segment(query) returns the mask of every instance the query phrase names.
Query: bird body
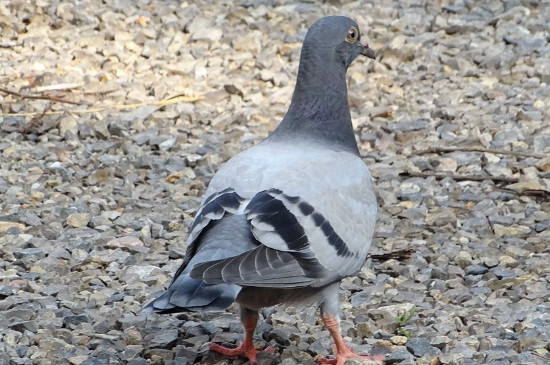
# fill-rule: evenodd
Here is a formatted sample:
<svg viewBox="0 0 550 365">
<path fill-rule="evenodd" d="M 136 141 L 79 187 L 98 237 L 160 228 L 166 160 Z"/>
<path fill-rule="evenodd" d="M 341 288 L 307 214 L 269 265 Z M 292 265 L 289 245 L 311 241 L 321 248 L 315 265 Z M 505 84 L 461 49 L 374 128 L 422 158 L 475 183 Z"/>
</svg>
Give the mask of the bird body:
<svg viewBox="0 0 550 365">
<path fill-rule="evenodd" d="M 148 308 L 159 312 L 221 310 L 236 302 L 241 306 L 241 319 L 245 328 L 245 341 L 236 349 L 228 349 L 215 344 L 211 349 L 230 355 L 245 355 L 254 363 L 256 351 L 252 347 L 252 334 L 257 322 L 259 309 L 267 306 L 307 302 L 320 304 L 322 316 L 337 345 L 337 364 L 357 356 L 343 344 L 339 330 L 339 301 L 338 290 L 340 280 L 357 272 L 365 261 L 373 236 L 377 205 L 371 176 L 367 167 L 360 157 L 354 136 L 348 104 L 345 74 L 348 67 L 360 53 L 374 59 L 374 52 L 361 44 L 357 23 L 346 17 L 327 17 L 316 22 L 309 30 L 303 45 L 296 87 L 289 110 L 278 128 L 263 142 L 236 155 L 217 171 L 209 185 L 190 231 L 185 259 L 166 292 L 149 304 Z"/>
<path fill-rule="evenodd" d="M 189 263 L 182 265 L 182 272 L 198 278 L 201 267 L 202 281 L 207 284 L 225 283 L 256 287 L 293 289 L 307 286 L 321 287 L 353 274 L 359 270 L 365 261 L 371 241 L 364 238 L 372 235 L 377 207 L 370 174 L 366 166 L 358 156 L 346 151 L 337 151 L 314 144 L 307 146 L 298 142 L 290 144 L 274 141 L 268 140 L 235 156 L 223 166 L 213 178 L 205 194 L 206 198 L 198 212 L 189 237 L 187 256 Z M 279 220 L 268 222 L 258 219 L 258 210 L 250 203 L 267 198 L 277 204 Z M 284 269 L 259 266 L 255 265 L 259 255 L 266 255 L 267 250 L 288 253 L 278 265 L 284 265 Z M 311 256 L 307 266 L 302 268 L 299 261 L 306 252 Z M 220 267 L 220 261 L 246 253 L 249 257 L 224 261 L 224 272 Z M 236 299 L 239 289 L 230 285 L 226 291 Z M 216 304 L 211 309 L 206 302 L 201 308 L 190 308 L 197 310 L 221 309 Z M 171 301 L 173 305 L 184 308 L 190 305 L 176 302 L 177 295 Z M 181 285 L 171 285 L 175 295 L 181 290 Z M 293 243 L 300 240 L 305 241 L 302 247 L 293 247 Z M 332 228 L 331 235 L 327 236 L 323 224 Z M 276 230 L 287 230 L 284 240 Z M 194 292 L 194 296 L 201 297 L 201 290 Z M 204 290 L 212 290 L 207 285 L 203 285 Z M 310 207 L 311 211 L 302 211 L 305 207 Z M 293 225 L 288 225 L 287 220 L 293 220 Z M 232 277 L 223 278 L 234 271 Z M 293 254 L 298 255 L 298 260 L 294 259 Z M 270 264 L 275 265 L 276 258 Z M 198 268 L 191 271 L 197 264 Z"/>
</svg>

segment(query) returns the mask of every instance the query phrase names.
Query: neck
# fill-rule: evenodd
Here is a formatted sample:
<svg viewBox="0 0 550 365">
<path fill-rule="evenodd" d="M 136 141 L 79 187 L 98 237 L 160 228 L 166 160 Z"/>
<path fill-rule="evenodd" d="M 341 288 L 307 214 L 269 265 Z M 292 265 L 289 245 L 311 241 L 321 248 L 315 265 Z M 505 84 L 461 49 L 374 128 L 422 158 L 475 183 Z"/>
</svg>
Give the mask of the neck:
<svg viewBox="0 0 550 365">
<path fill-rule="evenodd" d="M 282 136 L 286 138 L 293 137 L 297 139 L 312 139 L 326 143 L 336 149 L 348 151 L 359 155 L 352 125 L 348 102 L 345 74 L 345 68 L 318 67 L 323 65 L 313 62 L 304 62 L 302 58 L 300 65 L 295 89 L 290 107 L 286 115 L 280 124 L 270 136 L 270 139 L 276 139 Z M 311 68 L 304 68 L 303 64 L 310 64 Z M 333 69 L 333 72 L 320 72 Z"/>
</svg>

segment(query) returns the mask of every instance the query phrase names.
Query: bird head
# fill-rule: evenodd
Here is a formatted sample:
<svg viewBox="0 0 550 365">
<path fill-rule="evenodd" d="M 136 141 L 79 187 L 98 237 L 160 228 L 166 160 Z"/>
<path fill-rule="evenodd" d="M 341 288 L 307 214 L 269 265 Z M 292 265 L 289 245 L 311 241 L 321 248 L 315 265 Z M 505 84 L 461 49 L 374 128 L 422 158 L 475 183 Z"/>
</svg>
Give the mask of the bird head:
<svg viewBox="0 0 550 365">
<path fill-rule="evenodd" d="M 342 16 L 329 16 L 316 21 L 309 29 L 304 40 L 302 52 L 303 56 L 307 58 L 318 58 L 321 64 L 332 63 L 331 67 L 343 66 L 345 71 L 357 56 L 362 55 L 374 59 L 375 55 L 374 51 L 365 44 L 361 43 L 361 37 L 358 25 L 352 19 Z"/>
</svg>

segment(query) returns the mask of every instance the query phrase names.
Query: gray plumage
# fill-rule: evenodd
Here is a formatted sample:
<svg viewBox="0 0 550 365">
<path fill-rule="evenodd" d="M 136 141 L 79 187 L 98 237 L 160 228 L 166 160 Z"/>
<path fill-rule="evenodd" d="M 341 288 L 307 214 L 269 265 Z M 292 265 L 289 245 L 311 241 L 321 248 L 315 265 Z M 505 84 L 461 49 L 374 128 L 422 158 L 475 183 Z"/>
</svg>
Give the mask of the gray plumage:
<svg viewBox="0 0 550 365">
<path fill-rule="evenodd" d="M 276 130 L 263 142 L 235 156 L 219 169 L 210 183 L 191 229 L 185 258 L 168 290 L 147 307 L 156 311 L 222 310 L 235 301 L 248 311 L 275 304 L 309 300 L 321 304 L 323 313 L 338 316 L 338 285 L 340 280 L 357 272 L 365 261 L 373 235 L 377 206 L 370 173 L 360 157 L 354 135 L 347 99 L 346 69 L 360 53 L 374 59 L 373 51 L 359 43 L 357 24 L 346 17 L 327 17 L 316 22 L 309 30 L 303 44 L 296 86 L 288 112 Z"/>
</svg>

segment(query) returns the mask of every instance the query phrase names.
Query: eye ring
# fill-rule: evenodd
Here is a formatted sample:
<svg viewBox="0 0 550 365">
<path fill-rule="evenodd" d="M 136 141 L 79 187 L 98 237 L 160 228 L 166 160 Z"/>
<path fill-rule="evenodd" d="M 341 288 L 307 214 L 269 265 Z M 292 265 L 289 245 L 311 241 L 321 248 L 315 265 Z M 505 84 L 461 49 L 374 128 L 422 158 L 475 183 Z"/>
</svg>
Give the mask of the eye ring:
<svg viewBox="0 0 550 365">
<path fill-rule="evenodd" d="M 354 43 L 358 40 L 359 36 L 359 32 L 356 26 L 351 26 L 348 30 L 346 37 L 346 41 L 349 43 Z"/>
</svg>

